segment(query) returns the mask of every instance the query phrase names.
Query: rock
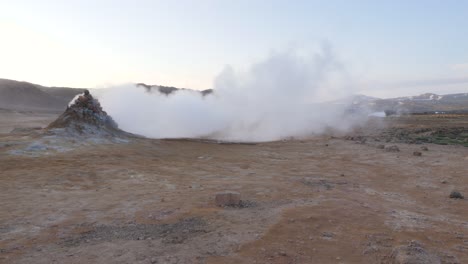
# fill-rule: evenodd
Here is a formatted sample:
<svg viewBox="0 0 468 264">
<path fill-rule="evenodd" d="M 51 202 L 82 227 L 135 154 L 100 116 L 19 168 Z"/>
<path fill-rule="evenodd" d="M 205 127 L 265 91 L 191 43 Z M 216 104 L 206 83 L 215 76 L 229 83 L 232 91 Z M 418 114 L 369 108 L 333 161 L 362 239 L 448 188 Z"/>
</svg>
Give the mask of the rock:
<svg viewBox="0 0 468 264">
<path fill-rule="evenodd" d="M 422 153 L 418 151 L 414 151 L 413 154 L 415 156 L 422 156 Z"/>
<path fill-rule="evenodd" d="M 216 193 L 215 200 L 217 206 L 225 207 L 226 206 L 241 206 L 240 193 L 232 191 L 224 191 L 222 192 Z"/>
<path fill-rule="evenodd" d="M 94 136 L 98 135 L 103 136 L 120 136 L 124 137 L 132 135 L 119 129 L 117 124 L 103 109 L 99 101 L 90 94 L 86 89 L 83 94 L 77 95 L 68 106 L 64 113 L 63 113 L 54 121 L 47 126 L 44 130 L 50 133 L 57 133 L 57 131 L 64 131 L 69 135 L 74 135 Z"/>
<path fill-rule="evenodd" d="M 443 184 L 446 184 L 447 182 L 447 180 L 441 180 L 442 185 Z"/>
<path fill-rule="evenodd" d="M 381 144 L 379 145 L 377 145 L 377 149 L 385 149 L 385 145 Z"/>
<path fill-rule="evenodd" d="M 407 245 L 398 247 L 393 250 L 391 255 L 392 263 L 399 264 L 440 264 L 441 262 L 439 257 L 426 251 L 420 243 L 416 241 L 412 241 Z"/>
<path fill-rule="evenodd" d="M 452 191 L 449 196 L 449 198 L 456 199 L 464 199 L 464 197 L 460 192 L 456 191 Z"/>
<path fill-rule="evenodd" d="M 428 151 L 429 150 L 427 146 L 422 146 L 421 149 L 423 151 Z"/>
<path fill-rule="evenodd" d="M 400 151 L 398 147 L 399 146 L 393 145 L 385 147 L 385 151 L 388 152 L 398 152 Z"/>
<path fill-rule="evenodd" d="M 325 238 L 331 239 L 332 238 L 336 235 L 335 234 L 331 232 L 322 232 L 322 237 Z"/>
</svg>

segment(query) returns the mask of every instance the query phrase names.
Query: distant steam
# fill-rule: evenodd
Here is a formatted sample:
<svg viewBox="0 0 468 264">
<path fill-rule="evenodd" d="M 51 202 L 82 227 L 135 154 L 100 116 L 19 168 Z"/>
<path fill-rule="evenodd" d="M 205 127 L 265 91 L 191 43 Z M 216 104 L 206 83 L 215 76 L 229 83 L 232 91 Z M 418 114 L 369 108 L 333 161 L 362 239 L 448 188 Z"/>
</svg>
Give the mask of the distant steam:
<svg viewBox="0 0 468 264">
<path fill-rule="evenodd" d="M 101 94 L 99 98 L 104 108 L 116 121 L 123 130 L 153 138 L 206 138 L 239 141 L 268 141 L 291 137 L 303 137 L 324 132 L 328 128 L 344 130 L 349 128 L 357 121 L 345 113 L 349 105 L 342 103 L 328 104 L 323 102 L 336 100 L 352 94 L 351 83 L 342 64 L 337 61 L 330 49 L 326 47 L 319 53 L 306 55 L 295 52 L 274 53 L 265 60 L 253 65 L 246 71 L 236 71 L 231 67 L 226 67 L 214 81 L 214 93 L 203 96 L 198 92 L 186 90 L 167 95 L 157 92 L 149 93 L 142 88 L 131 85 L 109 89 Z"/>
</svg>

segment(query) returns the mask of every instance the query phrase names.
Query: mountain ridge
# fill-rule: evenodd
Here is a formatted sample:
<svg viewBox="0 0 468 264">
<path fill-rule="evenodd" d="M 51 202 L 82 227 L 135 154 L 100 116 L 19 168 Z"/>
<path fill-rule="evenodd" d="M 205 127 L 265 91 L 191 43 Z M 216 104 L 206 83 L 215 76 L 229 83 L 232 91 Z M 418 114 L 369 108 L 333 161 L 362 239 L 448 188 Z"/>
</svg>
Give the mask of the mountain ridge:
<svg viewBox="0 0 468 264">
<path fill-rule="evenodd" d="M 386 111 L 398 113 L 412 113 L 416 114 L 420 113 L 443 112 L 468 112 L 468 93 L 461 93 L 440 95 L 433 93 L 425 93 L 418 95 L 383 99 L 360 94 L 353 95 L 345 100 L 337 100 L 336 103 L 347 103 L 351 102 L 353 110 L 376 112 L 381 112 Z M 68 104 L 76 95 L 84 92 L 86 88 L 48 87 L 22 81 L 18 81 L 6 79 L 0 79 L 0 108 L 15 111 L 45 111 L 61 113 L 66 108 Z M 143 83 L 137 83 L 134 85 L 138 88 L 142 87 L 149 93 L 156 91 L 167 96 L 178 91 L 195 91 L 200 93 L 204 96 L 216 92 L 212 89 L 208 89 L 200 91 L 186 88 L 179 88 L 170 86 L 154 85 L 150 85 Z"/>
</svg>

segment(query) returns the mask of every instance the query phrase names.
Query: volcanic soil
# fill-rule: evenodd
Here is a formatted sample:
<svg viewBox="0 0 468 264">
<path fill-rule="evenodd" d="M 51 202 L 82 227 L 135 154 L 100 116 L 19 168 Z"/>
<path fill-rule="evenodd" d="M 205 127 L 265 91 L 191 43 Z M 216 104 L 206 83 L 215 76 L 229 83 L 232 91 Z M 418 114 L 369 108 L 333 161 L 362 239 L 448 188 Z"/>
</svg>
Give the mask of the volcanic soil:
<svg viewBox="0 0 468 264">
<path fill-rule="evenodd" d="M 380 137 L 380 130 L 433 128 L 437 126 L 466 127 L 467 117 L 440 119 L 436 117 L 415 117 L 411 118 L 394 118 L 383 128 L 370 123 L 368 128 L 346 136 L 319 136 L 306 139 L 253 144 L 229 144 L 213 141 L 191 140 L 157 140 L 137 138 L 116 143 L 109 141 L 81 144 L 79 139 L 54 140 L 54 144 L 66 144 L 64 148 L 37 147 L 27 152 L 17 151 L 38 140 L 38 134 L 0 134 L 0 263 L 271 263 L 468 263 L 468 200 L 448 198 L 452 190 L 468 196 L 468 148 L 461 145 L 409 144 L 399 138 Z M 215 193 L 227 190 L 240 192 L 243 202 L 241 207 L 217 207 L 214 202 Z M 386 146 L 397 145 L 399 152 L 386 151 Z M 417 258 L 426 262 L 408 261 Z M 421 157 L 412 153 L 420 151 Z"/>
</svg>

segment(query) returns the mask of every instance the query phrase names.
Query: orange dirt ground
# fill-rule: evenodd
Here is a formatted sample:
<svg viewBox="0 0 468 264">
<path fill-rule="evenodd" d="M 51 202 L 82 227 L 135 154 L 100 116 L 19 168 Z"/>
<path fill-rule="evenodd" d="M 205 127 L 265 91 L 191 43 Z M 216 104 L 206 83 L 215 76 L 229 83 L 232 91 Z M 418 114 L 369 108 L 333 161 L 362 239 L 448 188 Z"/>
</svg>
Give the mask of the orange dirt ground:
<svg viewBox="0 0 468 264">
<path fill-rule="evenodd" d="M 449 199 L 450 192 L 456 190 L 468 196 L 468 147 L 425 144 L 430 151 L 422 151 L 422 156 L 413 156 L 413 151 L 420 151 L 421 145 L 396 143 L 401 152 L 387 152 L 377 147 L 378 142 L 358 143 L 340 138 L 323 136 L 306 139 L 254 144 L 222 144 L 202 141 L 134 139 L 127 143 L 81 145 L 70 151 L 30 155 L 12 154 L 15 149 L 35 140 L 34 136 L 2 134 L 0 138 L 0 195 L 0 263 L 396 263 L 392 256 L 395 248 L 415 240 L 443 263 L 468 263 L 468 200 Z M 239 191 L 246 206 L 239 208 L 221 208 L 214 205 L 214 194 L 223 190 Z M 401 126 L 431 126 L 430 120 L 419 123 L 417 117 L 412 124 L 405 119 Z"/>
</svg>

